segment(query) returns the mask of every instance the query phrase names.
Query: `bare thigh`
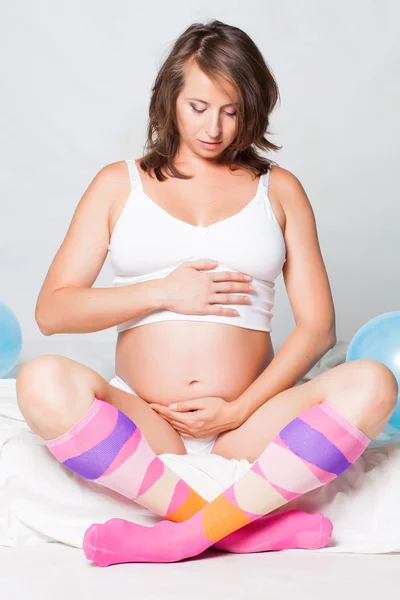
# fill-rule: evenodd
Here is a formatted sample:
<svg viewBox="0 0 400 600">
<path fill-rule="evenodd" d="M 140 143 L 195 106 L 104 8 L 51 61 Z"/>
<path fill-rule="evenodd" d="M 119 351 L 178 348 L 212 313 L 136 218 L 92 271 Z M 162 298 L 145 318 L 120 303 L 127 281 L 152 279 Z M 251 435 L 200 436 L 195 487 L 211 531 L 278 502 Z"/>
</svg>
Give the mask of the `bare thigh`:
<svg viewBox="0 0 400 600">
<path fill-rule="evenodd" d="M 31 360 L 22 367 L 16 379 L 16 389 L 18 405 L 29 427 L 43 439 L 48 440 L 59 436 L 73 427 L 83 416 L 97 398 L 111 404 L 126 414 L 140 429 L 156 454 L 168 453 L 186 454 L 186 450 L 181 438 L 175 429 L 143 400 L 137 396 L 112 386 L 99 374 L 85 365 L 66 357 L 54 355 L 42 355 Z"/>
<path fill-rule="evenodd" d="M 398 389 L 396 379 L 387 367 L 375 361 L 364 359 L 338 365 L 307 382 L 284 390 L 267 401 L 260 407 L 238 428 L 219 434 L 211 452 L 229 459 L 234 458 L 239 460 L 245 458 L 250 462 L 257 460 L 270 442 L 288 423 L 307 409 L 324 401 L 330 404 L 371 439 L 377 436 L 387 423 L 396 405 Z"/>
</svg>

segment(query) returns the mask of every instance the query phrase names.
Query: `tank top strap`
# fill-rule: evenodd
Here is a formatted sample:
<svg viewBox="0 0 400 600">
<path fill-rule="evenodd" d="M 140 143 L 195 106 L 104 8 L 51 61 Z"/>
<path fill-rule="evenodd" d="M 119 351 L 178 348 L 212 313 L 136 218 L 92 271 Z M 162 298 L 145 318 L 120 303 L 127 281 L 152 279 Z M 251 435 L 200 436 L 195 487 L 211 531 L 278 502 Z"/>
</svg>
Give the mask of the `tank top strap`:
<svg viewBox="0 0 400 600">
<path fill-rule="evenodd" d="M 264 174 L 261 176 L 262 182 L 263 187 L 267 190 L 268 190 L 270 173 L 271 169 L 271 166 L 268 171 Z"/>
<path fill-rule="evenodd" d="M 128 159 L 124 162 L 126 162 L 128 167 L 129 173 L 131 191 L 135 189 L 140 189 L 141 185 L 140 176 L 134 159 Z"/>
</svg>

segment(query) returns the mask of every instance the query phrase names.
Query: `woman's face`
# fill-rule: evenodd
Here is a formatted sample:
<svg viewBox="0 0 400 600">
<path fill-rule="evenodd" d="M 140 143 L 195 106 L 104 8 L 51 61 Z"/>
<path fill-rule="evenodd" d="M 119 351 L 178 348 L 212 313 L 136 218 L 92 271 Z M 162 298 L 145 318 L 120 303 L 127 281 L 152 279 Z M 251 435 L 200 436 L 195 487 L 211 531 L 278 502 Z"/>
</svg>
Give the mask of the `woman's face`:
<svg viewBox="0 0 400 600">
<path fill-rule="evenodd" d="M 185 84 L 177 98 L 176 107 L 178 126 L 180 137 L 180 147 L 178 153 L 180 159 L 186 159 L 194 156 L 212 161 L 226 148 L 232 143 L 236 134 L 236 111 L 237 93 L 233 85 L 225 80 L 221 81 L 221 87 L 219 87 L 210 79 L 193 63 L 187 63 L 184 68 Z M 214 146 L 207 146 L 201 142 L 221 142 Z"/>
</svg>

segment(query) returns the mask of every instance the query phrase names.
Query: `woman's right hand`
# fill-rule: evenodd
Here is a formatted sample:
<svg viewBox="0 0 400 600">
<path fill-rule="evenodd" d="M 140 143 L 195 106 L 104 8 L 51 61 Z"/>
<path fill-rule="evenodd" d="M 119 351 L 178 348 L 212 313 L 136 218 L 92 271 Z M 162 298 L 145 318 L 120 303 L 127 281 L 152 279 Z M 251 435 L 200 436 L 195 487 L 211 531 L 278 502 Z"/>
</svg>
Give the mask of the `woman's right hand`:
<svg viewBox="0 0 400 600">
<path fill-rule="evenodd" d="M 226 308 L 216 304 L 249 304 L 250 296 L 241 295 L 240 292 L 251 292 L 250 284 L 252 278 L 246 279 L 247 275 L 240 272 L 220 271 L 209 273 L 203 271 L 211 270 L 218 266 L 219 262 L 204 259 L 185 261 L 161 281 L 166 295 L 165 308 L 172 311 L 187 314 L 208 314 L 233 316 L 239 313 L 231 308 Z"/>
</svg>

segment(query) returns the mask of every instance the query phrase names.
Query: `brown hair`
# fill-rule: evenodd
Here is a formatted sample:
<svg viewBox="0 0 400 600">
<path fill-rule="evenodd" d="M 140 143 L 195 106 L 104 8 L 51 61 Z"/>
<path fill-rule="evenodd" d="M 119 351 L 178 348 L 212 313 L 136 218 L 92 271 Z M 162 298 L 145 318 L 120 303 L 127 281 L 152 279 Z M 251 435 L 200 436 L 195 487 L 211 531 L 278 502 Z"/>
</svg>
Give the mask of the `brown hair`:
<svg viewBox="0 0 400 600">
<path fill-rule="evenodd" d="M 266 150 L 280 150 L 281 146 L 276 145 L 269 141 L 264 136 L 269 124 L 269 118 L 280 96 L 277 84 L 260 51 L 250 37 L 239 28 L 225 24 L 215 18 L 206 24 L 194 23 L 185 30 L 175 42 L 170 53 L 157 74 L 153 87 L 149 110 L 149 121 L 145 149 L 147 151 L 140 161 L 140 167 L 151 175 L 151 168 L 160 182 L 166 179 L 161 169 L 173 176 L 182 179 L 193 178 L 178 171 L 172 162 L 179 146 L 179 135 L 176 116 L 176 100 L 184 84 L 183 67 L 187 61 L 192 61 L 210 78 L 217 82 L 220 78 L 226 79 L 234 85 L 238 93 L 237 120 L 237 134 L 232 143 L 215 160 L 216 164 L 240 167 L 255 171 L 260 175 L 266 173 L 271 166 L 276 163 L 259 155 L 255 148 Z"/>
</svg>

